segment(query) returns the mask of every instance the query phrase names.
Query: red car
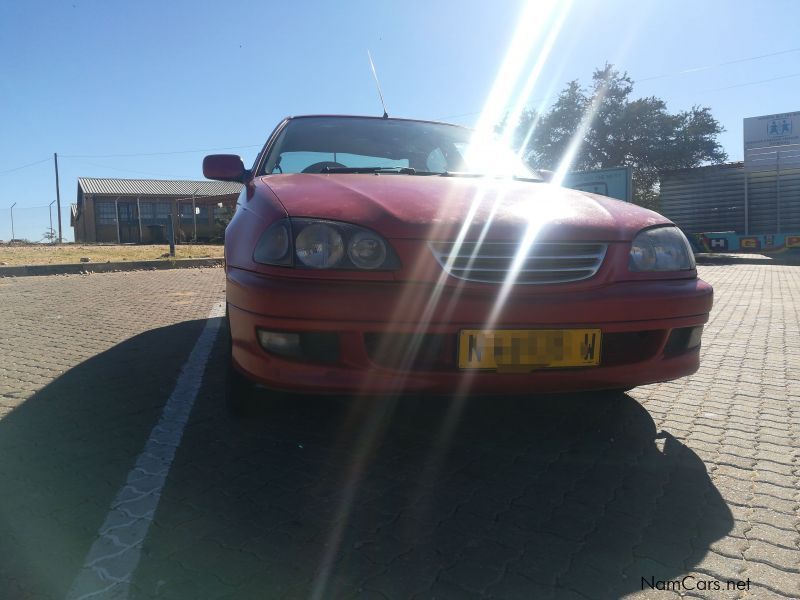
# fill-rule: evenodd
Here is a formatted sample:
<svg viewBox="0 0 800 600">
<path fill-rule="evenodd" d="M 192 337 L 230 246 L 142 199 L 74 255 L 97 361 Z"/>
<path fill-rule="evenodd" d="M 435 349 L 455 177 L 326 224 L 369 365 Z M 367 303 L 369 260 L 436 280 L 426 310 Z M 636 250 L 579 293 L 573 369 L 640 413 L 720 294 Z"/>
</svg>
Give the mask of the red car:
<svg viewBox="0 0 800 600">
<path fill-rule="evenodd" d="M 702 329 L 712 305 L 712 287 L 698 278 L 690 245 L 679 229 L 665 217 L 632 204 L 564 188 L 535 177 L 509 152 L 463 127 L 442 123 L 402 119 L 340 116 L 305 116 L 284 119 L 271 135 L 249 171 L 237 155 L 212 155 L 203 160 L 205 177 L 245 183 L 225 240 L 228 321 L 230 330 L 232 399 L 252 381 L 275 391 L 326 393 L 530 393 L 587 390 L 619 390 L 689 375 L 698 369 Z"/>
</svg>

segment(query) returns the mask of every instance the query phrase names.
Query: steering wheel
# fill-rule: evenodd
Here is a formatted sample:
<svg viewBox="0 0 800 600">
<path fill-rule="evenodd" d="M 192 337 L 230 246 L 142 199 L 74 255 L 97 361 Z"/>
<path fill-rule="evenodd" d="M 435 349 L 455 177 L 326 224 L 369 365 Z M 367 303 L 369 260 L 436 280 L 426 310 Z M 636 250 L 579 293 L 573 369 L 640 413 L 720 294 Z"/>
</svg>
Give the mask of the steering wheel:
<svg viewBox="0 0 800 600">
<path fill-rule="evenodd" d="M 301 173 L 322 173 L 324 168 L 328 167 L 333 168 L 346 168 L 346 166 L 340 163 L 332 161 L 322 161 L 310 165 L 303 169 Z"/>
</svg>

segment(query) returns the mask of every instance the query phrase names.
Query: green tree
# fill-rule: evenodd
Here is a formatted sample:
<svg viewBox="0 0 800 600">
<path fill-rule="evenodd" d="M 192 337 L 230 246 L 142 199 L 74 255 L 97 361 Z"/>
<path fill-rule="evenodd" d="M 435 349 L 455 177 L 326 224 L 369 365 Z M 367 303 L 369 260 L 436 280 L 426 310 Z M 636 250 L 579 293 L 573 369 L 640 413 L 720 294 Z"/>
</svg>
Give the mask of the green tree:
<svg viewBox="0 0 800 600">
<path fill-rule="evenodd" d="M 624 166 L 633 167 L 634 203 L 657 210 L 659 202 L 658 171 L 692 167 L 725 161 L 728 157 L 716 139 L 724 129 L 713 117 L 708 107 L 694 106 L 689 110 L 670 114 L 664 101 L 654 96 L 632 99 L 634 81 L 626 74 L 618 71 L 611 65 L 607 64 L 594 72 L 591 86 L 583 87 L 576 79 L 568 83 L 549 110 L 540 115 L 532 111 L 523 112 L 515 132 L 516 142 L 527 162 L 535 168 L 556 169 L 584 122 L 583 141 L 577 151 L 571 169 L 584 170 Z"/>
</svg>

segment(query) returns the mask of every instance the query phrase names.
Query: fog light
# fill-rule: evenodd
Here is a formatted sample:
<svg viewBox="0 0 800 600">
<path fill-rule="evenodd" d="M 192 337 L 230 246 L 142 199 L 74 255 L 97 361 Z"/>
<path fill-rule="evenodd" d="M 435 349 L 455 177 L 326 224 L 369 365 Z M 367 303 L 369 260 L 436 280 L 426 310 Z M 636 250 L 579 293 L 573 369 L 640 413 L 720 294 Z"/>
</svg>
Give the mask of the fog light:
<svg viewBox="0 0 800 600">
<path fill-rule="evenodd" d="M 687 344 L 687 349 L 692 349 L 700 346 L 703 329 L 703 326 L 700 326 L 692 328 Z"/>
<path fill-rule="evenodd" d="M 665 348 L 665 354 L 668 356 L 676 356 L 697 348 L 700 346 L 703 326 L 691 327 L 673 329 L 667 341 Z"/>
<path fill-rule="evenodd" d="M 262 348 L 268 352 L 283 356 L 292 357 L 299 357 L 301 354 L 300 335 L 296 333 L 274 332 L 259 329 L 257 332 L 259 342 Z"/>
</svg>

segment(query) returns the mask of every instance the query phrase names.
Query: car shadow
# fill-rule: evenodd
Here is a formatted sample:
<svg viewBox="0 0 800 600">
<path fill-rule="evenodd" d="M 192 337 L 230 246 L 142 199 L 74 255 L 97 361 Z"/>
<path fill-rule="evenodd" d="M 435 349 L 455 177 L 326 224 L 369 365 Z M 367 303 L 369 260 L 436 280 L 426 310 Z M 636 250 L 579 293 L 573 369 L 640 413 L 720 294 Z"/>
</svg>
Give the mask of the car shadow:
<svg viewBox="0 0 800 600">
<path fill-rule="evenodd" d="M 629 395 L 581 394 L 520 397 L 408 397 L 396 398 L 292 397 L 280 405 L 267 403 L 244 419 L 231 419 L 223 408 L 224 351 L 217 347 L 180 449 L 135 581 L 140 598 L 220 591 L 235 597 L 388 597 L 609 598 L 648 588 L 645 581 L 666 581 L 692 570 L 713 543 L 733 529 L 733 517 L 697 455 L 666 431 L 658 431 L 648 412 Z"/>
<path fill-rule="evenodd" d="M 102 522 L 150 432 L 205 321 L 195 320 L 155 329 L 129 339 L 73 367 L 22 402 L 14 381 L 4 377 L 4 394 L 18 405 L 0 420 L 0 599 L 63 598 L 82 564 Z M 27 369 L 36 369 L 35 355 Z M 69 345 L 81 345 L 81 340 L 70 340 Z"/>
<path fill-rule="evenodd" d="M 669 580 L 695 567 L 713 543 L 733 529 L 732 516 L 697 455 L 667 432 L 658 430 L 646 410 L 630 396 L 577 395 L 529 397 L 292 398 L 289 403 L 233 420 L 224 409 L 224 346 L 218 339 L 144 547 L 130 594 L 133 598 L 274 597 L 472 597 L 616 597 L 642 589 L 642 579 Z M 158 417 L 204 321 L 192 321 L 146 332 L 119 344 L 65 372 L 0 420 L 0 598 L 64 597 L 118 492 Z"/>
</svg>

